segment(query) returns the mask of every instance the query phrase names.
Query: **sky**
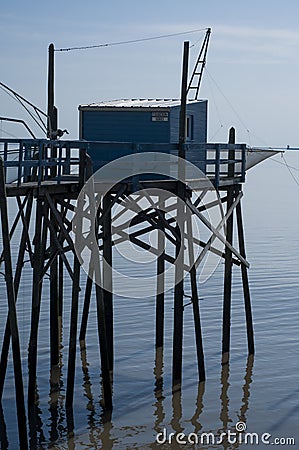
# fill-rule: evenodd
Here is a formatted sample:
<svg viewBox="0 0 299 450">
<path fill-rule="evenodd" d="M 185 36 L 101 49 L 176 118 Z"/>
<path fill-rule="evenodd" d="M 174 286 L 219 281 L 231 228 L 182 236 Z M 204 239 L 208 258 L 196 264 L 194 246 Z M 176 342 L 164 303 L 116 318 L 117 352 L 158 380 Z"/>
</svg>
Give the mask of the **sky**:
<svg viewBox="0 0 299 450">
<path fill-rule="evenodd" d="M 0 80 L 41 108 L 46 111 L 47 65 L 48 46 L 52 41 L 56 48 L 111 43 L 207 28 L 212 28 L 206 71 L 203 78 L 200 96 L 209 100 L 209 141 L 226 141 L 229 126 L 235 126 L 237 130 L 237 140 L 252 145 L 281 147 L 286 145 L 299 146 L 299 137 L 297 131 L 297 119 L 299 115 L 299 105 L 297 99 L 299 72 L 299 3 L 295 0 L 250 1 L 220 0 L 177 2 L 166 0 L 143 2 L 135 0 L 101 2 L 94 0 L 82 2 L 54 0 L 50 2 L 20 1 L 13 0 L 2 2 L 0 14 L 1 19 L 0 36 L 1 71 Z M 174 37 L 95 49 L 55 53 L 55 102 L 59 112 L 59 127 L 68 129 L 72 138 L 78 138 L 78 106 L 85 103 L 124 98 L 178 98 L 180 94 L 180 84 L 183 41 L 189 40 L 191 44 L 189 74 L 192 70 L 204 35 L 203 31 Z M 38 136 L 42 135 L 16 101 L 0 89 L 0 115 L 25 119 Z M 11 134 L 26 137 L 26 129 L 1 123 L 1 137 L 7 137 Z"/>
</svg>

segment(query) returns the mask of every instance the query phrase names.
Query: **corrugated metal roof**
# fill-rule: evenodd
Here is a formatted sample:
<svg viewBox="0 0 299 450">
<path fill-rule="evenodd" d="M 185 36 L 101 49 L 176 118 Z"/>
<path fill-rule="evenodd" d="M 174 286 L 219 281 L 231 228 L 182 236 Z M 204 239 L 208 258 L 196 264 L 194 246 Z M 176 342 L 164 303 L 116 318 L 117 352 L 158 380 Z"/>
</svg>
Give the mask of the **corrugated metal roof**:
<svg viewBox="0 0 299 450">
<path fill-rule="evenodd" d="M 79 109 L 80 108 L 86 108 L 84 107 L 93 108 L 103 108 L 107 107 L 118 108 L 164 108 L 176 106 L 180 105 L 180 99 L 118 99 L 120 100 L 115 100 L 86 104 L 80 105 Z M 188 102 L 187 104 L 200 102 L 205 100 L 193 100 Z"/>
</svg>

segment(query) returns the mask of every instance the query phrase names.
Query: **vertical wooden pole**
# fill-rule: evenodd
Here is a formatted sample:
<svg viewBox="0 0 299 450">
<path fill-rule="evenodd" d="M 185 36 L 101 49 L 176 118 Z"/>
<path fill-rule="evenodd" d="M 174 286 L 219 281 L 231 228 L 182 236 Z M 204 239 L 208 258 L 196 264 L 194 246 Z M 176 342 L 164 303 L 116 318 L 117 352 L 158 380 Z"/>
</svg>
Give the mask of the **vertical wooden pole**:
<svg viewBox="0 0 299 450">
<path fill-rule="evenodd" d="M 97 312 L 98 332 L 100 348 L 101 360 L 101 367 L 103 390 L 103 394 L 104 406 L 105 410 L 110 411 L 112 410 L 112 393 L 110 380 L 108 348 L 106 327 L 105 318 L 105 310 L 103 294 L 103 289 L 100 285 L 96 285 L 96 294 Z"/>
<path fill-rule="evenodd" d="M 85 341 L 86 337 L 87 324 L 88 320 L 90 303 L 93 282 L 92 278 L 88 277 L 86 281 L 86 285 L 85 292 L 83 309 L 81 323 L 79 338 L 80 342 Z"/>
<path fill-rule="evenodd" d="M 52 133 L 57 130 L 57 111 L 54 105 L 54 54 L 55 50 L 54 48 L 54 44 L 50 43 L 48 50 L 48 96 L 47 113 L 48 117 L 47 126 L 47 134 L 48 138 L 52 139 Z"/>
<path fill-rule="evenodd" d="M 231 313 L 231 299 L 232 277 L 232 251 L 226 247 L 225 252 L 224 284 L 223 316 L 223 324 L 222 347 L 222 364 L 227 364 L 229 360 L 230 344 Z M 229 244 L 233 244 L 233 212 L 227 220 L 226 229 L 226 239 Z M 227 188 L 227 212 L 231 207 L 234 200 L 234 185 L 232 185 Z M 229 144 L 235 144 L 235 129 L 231 127 L 229 135 Z M 234 164 L 228 164 L 228 175 L 230 179 L 234 176 Z M 229 149 L 229 160 L 234 159 L 234 151 Z"/>
<path fill-rule="evenodd" d="M 50 352 L 51 366 L 58 365 L 59 359 L 59 340 L 58 317 L 59 313 L 58 306 L 58 257 L 56 256 L 53 260 L 50 269 Z M 56 251 L 55 241 L 53 235 L 54 229 L 56 234 L 57 227 L 55 221 L 54 215 L 51 210 L 50 215 L 50 220 L 53 225 L 53 229 L 50 235 L 50 247 L 52 252 Z M 55 207 L 57 203 L 54 201 Z"/>
<path fill-rule="evenodd" d="M 187 224 L 187 235 L 189 236 L 188 243 L 188 247 L 190 266 L 190 276 L 192 297 L 193 315 L 194 319 L 195 335 L 197 355 L 199 381 L 205 381 L 205 375 L 204 352 L 203 347 L 201 326 L 199 306 L 199 300 L 197 287 L 196 272 L 196 268 L 194 264 L 194 254 L 193 243 L 192 239 L 193 233 L 191 218 L 188 215 Z"/>
<path fill-rule="evenodd" d="M 184 164 L 179 164 L 178 170 L 179 180 L 177 186 L 178 205 L 177 210 L 177 235 L 180 235 L 180 239 L 177 241 L 176 248 L 175 277 L 174 304 L 173 344 L 173 353 L 172 388 L 176 390 L 181 388 L 182 374 L 182 356 L 183 334 L 183 303 L 184 289 L 183 291 L 184 252 L 183 248 L 184 244 L 184 239 L 185 209 L 181 202 L 185 202 L 186 192 L 186 188 L 183 182 L 185 178 L 185 169 Z M 181 91 L 180 127 L 179 130 L 179 143 L 178 154 L 180 158 L 185 159 L 185 147 L 184 147 L 186 136 L 186 112 L 187 90 L 188 67 L 189 51 L 189 42 L 184 42 Z M 182 245 L 182 251 L 179 250 Z"/>
<path fill-rule="evenodd" d="M 9 444 L 7 436 L 6 425 L 5 421 L 2 406 L 0 401 L 0 442 L 3 449 L 7 449 L 9 448 Z"/>
<path fill-rule="evenodd" d="M 254 345 L 254 338 L 253 323 L 251 305 L 250 293 L 247 269 L 245 265 L 241 263 L 241 269 L 242 279 L 244 298 L 245 309 L 246 323 L 247 332 L 248 350 L 249 355 L 253 355 L 255 350 Z M 237 226 L 238 232 L 238 237 L 240 254 L 246 259 L 245 243 L 244 234 L 242 214 L 241 203 L 239 202 L 236 207 Z"/>
<path fill-rule="evenodd" d="M 181 234 L 180 240 L 176 246 L 175 278 L 174 303 L 174 313 L 173 336 L 173 362 L 172 385 L 173 391 L 181 388 L 182 374 L 182 357 L 183 335 L 183 298 L 184 294 L 183 269 L 183 251 L 179 257 L 180 246 L 184 245 L 182 233 L 180 233 L 179 227 L 177 227 L 177 235 Z"/>
<path fill-rule="evenodd" d="M 113 372 L 114 347 L 113 342 L 113 299 L 112 288 L 113 290 L 112 281 L 112 232 L 111 227 L 112 223 L 111 196 L 108 192 L 103 199 L 103 209 L 104 213 L 103 220 L 103 259 L 104 263 L 103 266 L 103 282 L 104 286 L 103 293 L 103 297 L 105 312 L 105 318 L 107 338 L 108 360 L 110 374 Z"/>
<path fill-rule="evenodd" d="M 73 404 L 74 386 L 75 379 L 76 357 L 77 331 L 78 311 L 78 307 L 80 284 L 80 264 L 78 259 L 76 255 L 74 255 L 73 281 L 72 290 L 71 314 L 70 325 L 69 345 L 68 364 L 67 378 L 66 401 L 66 407 L 71 408 Z"/>
<path fill-rule="evenodd" d="M 5 182 L 4 167 L 2 159 L 0 157 L 0 205 L 1 219 L 2 235 L 5 269 L 5 277 L 9 316 L 10 327 L 12 340 L 13 362 L 14 369 L 15 387 L 17 412 L 18 426 L 20 446 L 26 450 L 28 447 L 24 394 L 20 347 L 15 297 L 13 278 L 11 252 L 10 244 L 8 218 Z"/>
<path fill-rule="evenodd" d="M 44 200 L 40 197 L 38 197 L 36 203 L 36 219 L 34 241 L 34 251 L 33 274 L 32 299 L 31 324 L 30 338 L 29 342 L 28 355 L 29 381 L 28 382 L 28 402 L 29 406 L 33 406 L 35 403 L 36 389 L 37 354 L 37 345 L 40 310 L 42 287 L 42 272 L 44 257 L 44 250 L 46 242 L 47 232 L 47 227 L 45 221 L 43 221 L 43 210 Z"/>
<path fill-rule="evenodd" d="M 25 220 L 23 226 L 21 238 L 14 279 L 15 301 L 17 302 L 18 293 L 22 270 L 24 263 L 24 257 L 26 248 L 27 236 L 28 238 L 27 232 L 30 220 L 32 208 L 33 198 L 31 194 L 27 201 L 26 211 L 25 216 Z M 11 333 L 10 326 L 10 321 L 9 316 L 7 318 L 2 347 L 0 365 L 0 403 L 2 398 L 5 378 L 6 374 L 8 358 L 10 342 Z"/>
<path fill-rule="evenodd" d="M 156 349 L 163 347 L 164 337 L 164 283 L 165 261 L 165 253 L 164 249 L 165 245 L 165 236 L 164 229 L 158 228 L 158 247 L 159 255 L 157 259 L 157 285 L 156 306 Z M 164 214 L 161 210 L 161 214 L 165 217 L 165 212 Z"/>
<path fill-rule="evenodd" d="M 63 259 L 61 255 L 60 255 L 58 259 L 58 315 L 60 319 L 60 321 L 62 320 L 63 308 L 63 295 L 64 275 L 64 270 Z"/>
</svg>

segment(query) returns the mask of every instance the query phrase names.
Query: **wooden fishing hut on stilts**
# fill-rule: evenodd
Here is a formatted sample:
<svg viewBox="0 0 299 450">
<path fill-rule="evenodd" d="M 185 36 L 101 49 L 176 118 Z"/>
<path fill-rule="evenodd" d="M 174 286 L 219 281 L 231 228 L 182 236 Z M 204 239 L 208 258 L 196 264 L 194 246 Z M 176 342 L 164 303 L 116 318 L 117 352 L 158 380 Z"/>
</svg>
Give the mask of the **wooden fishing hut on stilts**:
<svg viewBox="0 0 299 450">
<path fill-rule="evenodd" d="M 230 350 L 232 265 L 241 267 L 249 354 L 254 354 L 253 327 L 251 309 L 241 205 L 242 188 L 245 178 L 247 152 L 245 144 L 235 144 L 235 129 L 230 130 L 228 144 L 214 144 L 187 139 L 186 118 L 191 104 L 187 100 L 187 94 L 193 86 L 188 83 L 188 62 L 189 42 L 184 43 L 181 98 L 177 112 L 177 142 L 125 142 L 85 140 L 72 141 L 48 139 L 1 139 L 0 184 L 0 198 L 2 241 L 1 259 L 4 263 L 8 310 L 0 362 L 0 402 L 2 397 L 6 374 L 10 342 L 12 342 L 16 397 L 20 442 L 26 449 L 27 433 L 26 416 L 30 427 L 37 400 L 38 335 L 41 301 L 50 301 L 50 340 L 51 370 L 59 365 L 59 329 L 62 319 L 64 284 L 70 280 L 72 284 L 71 312 L 69 328 L 68 362 L 65 403 L 71 429 L 74 393 L 76 350 L 78 339 L 84 347 L 92 289 L 95 287 L 100 356 L 103 406 L 107 412 L 112 411 L 112 396 L 114 348 L 113 299 L 114 288 L 113 271 L 113 247 L 120 241 L 128 240 L 136 246 L 157 256 L 155 345 L 158 352 L 163 346 L 164 337 L 165 265 L 173 266 L 174 290 L 172 384 L 174 390 L 181 388 L 183 335 L 184 284 L 190 281 L 199 382 L 205 380 L 204 356 L 200 317 L 197 275 L 197 268 L 207 254 L 211 253 L 225 261 L 224 275 L 222 363 L 228 363 Z M 28 345 L 28 392 L 25 396 L 16 307 L 21 277 L 27 254 L 32 268 L 32 294 L 30 339 Z M 103 169 L 122 154 L 125 158 L 133 156 L 139 165 L 138 170 L 131 168 L 132 177 L 124 170 L 125 178 L 109 179 L 94 178 L 94 169 Z M 52 90 L 50 88 L 48 113 L 50 138 L 57 134 L 57 117 Z M 22 227 L 16 264 L 13 268 L 10 243 L 18 224 Z M 152 107 L 149 126 L 167 124 L 167 111 Z M 208 241 L 193 238 L 193 217 L 211 232 Z M 117 218 L 127 211 L 134 213 L 129 223 L 115 225 L 114 206 L 123 208 Z M 213 223 L 204 213 L 218 205 L 225 210 L 219 223 Z M 16 198 L 18 209 L 14 222 L 10 224 L 8 220 L 7 199 Z M 78 326 L 78 302 L 80 290 L 84 290 L 84 303 L 80 330 Z M 159 230 L 156 249 L 143 239 L 149 232 Z M 188 164 L 196 167 L 202 174 L 199 180 L 188 180 Z M 50 273 L 50 287 L 48 300 L 42 296 L 43 278 Z M 147 176 L 168 161 L 168 174 Z M 204 202 L 204 197 L 212 190 L 216 193 L 216 201 Z M 238 234 L 238 250 L 233 245 L 234 218 Z M 89 199 L 88 208 L 84 203 L 90 192 L 85 187 L 98 185 Z M 146 175 L 139 170 L 144 161 L 148 163 Z M 149 206 L 144 210 L 141 199 L 146 198 Z M 223 251 L 214 244 L 215 240 L 223 243 Z M 34 221 L 34 233 L 30 233 L 28 225 Z M 85 263 L 88 267 L 86 276 L 81 268 Z M 196 188 L 198 196 L 194 199 L 192 185 Z M 53 83 L 53 74 L 49 72 L 49 84 Z M 11 151 L 18 158 L 10 159 Z M 159 196 L 162 191 L 167 193 L 167 197 Z M 195 254 L 195 246 L 202 250 Z M 172 246 L 173 251 L 168 253 L 168 246 Z M 11 175 L 15 182 L 9 183 Z M 189 118 L 189 127 L 194 119 Z M 85 252 L 88 248 L 87 264 Z M 192 77 L 199 75 L 195 70 Z"/>
</svg>

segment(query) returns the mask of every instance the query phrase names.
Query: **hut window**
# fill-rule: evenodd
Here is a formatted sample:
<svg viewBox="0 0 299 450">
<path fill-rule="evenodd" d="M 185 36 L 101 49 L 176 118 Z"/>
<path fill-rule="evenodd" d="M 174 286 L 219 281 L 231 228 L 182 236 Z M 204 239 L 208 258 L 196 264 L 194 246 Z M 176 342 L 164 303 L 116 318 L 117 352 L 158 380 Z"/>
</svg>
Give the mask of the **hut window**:
<svg viewBox="0 0 299 450">
<path fill-rule="evenodd" d="M 187 115 L 186 118 L 186 139 L 189 140 L 193 140 L 193 115 Z"/>
</svg>

